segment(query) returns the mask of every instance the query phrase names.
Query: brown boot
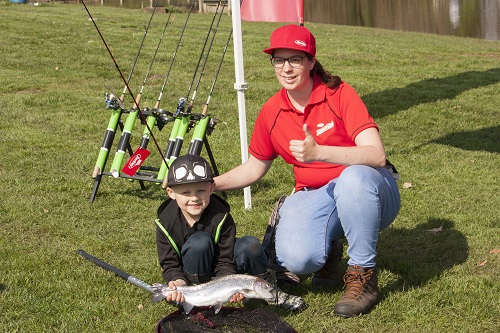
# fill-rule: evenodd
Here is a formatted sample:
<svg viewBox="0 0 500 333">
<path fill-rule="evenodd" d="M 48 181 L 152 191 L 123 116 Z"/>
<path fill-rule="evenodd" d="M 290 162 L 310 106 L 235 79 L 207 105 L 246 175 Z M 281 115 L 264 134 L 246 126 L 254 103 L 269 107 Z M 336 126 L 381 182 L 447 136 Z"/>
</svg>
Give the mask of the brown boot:
<svg viewBox="0 0 500 333">
<path fill-rule="evenodd" d="M 343 253 L 343 244 L 337 240 L 333 240 L 331 248 L 327 260 L 324 266 L 318 271 L 313 274 L 312 283 L 313 287 L 318 288 L 330 288 L 334 287 L 341 286 L 342 282 L 342 275 L 340 265 Z"/>
<path fill-rule="evenodd" d="M 344 276 L 345 290 L 344 294 L 335 306 L 333 314 L 344 317 L 353 317 L 362 314 L 366 314 L 377 301 L 379 296 L 377 274 L 377 270 L 375 267 L 371 268 L 365 268 L 357 266 L 349 266 L 347 271 Z"/>
</svg>

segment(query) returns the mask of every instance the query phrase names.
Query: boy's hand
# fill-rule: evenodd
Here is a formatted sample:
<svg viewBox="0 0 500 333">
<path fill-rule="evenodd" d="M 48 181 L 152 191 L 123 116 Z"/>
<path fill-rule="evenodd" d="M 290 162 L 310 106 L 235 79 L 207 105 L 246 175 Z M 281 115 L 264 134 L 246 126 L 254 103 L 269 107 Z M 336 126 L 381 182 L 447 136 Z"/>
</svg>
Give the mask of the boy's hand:
<svg viewBox="0 0 500 333">
<path fill-rule="evenodd" d="M 175 302 L 180 303 L 185 301 L 184 297 L 181 292 L 175 291 L 177 288 L 177 286 L 185 286 L 186 282 L 182 279 L 178 279 L 174 281 L 170 281 L 168 284 L 168 287 L 173 290 L 174 290 L 171 294 L 167 296 L 165 300 L 168 302 Z"/>
<path fill-rule="evenodd" d="M 230 300 L 230 303 L 237 303 L 243 301 L 244 297 L 245 298 L 243 294 L 239 293 L 235 293 L 234 296 L 233 294 Z"/>
</svg>

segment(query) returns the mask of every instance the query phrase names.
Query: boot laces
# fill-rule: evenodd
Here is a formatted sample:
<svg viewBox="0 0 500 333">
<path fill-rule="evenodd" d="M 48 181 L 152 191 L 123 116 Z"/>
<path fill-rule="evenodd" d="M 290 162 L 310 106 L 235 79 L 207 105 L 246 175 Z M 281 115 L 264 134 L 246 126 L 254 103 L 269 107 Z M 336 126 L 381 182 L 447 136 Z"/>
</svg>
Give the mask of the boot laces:
<svg viewBox="0 0 500 333">
<path fill-rule="evenodd" d="M 368 282 L 373 274 L 372 270 L 361 272 L 355 272 L 349 271 L 344 275 L 344 279 L 345 287 L 346 291 L 344 295 L 345 298 L 356 299 L 360 297 L 365 291 L 365 287 Z"/>
</svg>

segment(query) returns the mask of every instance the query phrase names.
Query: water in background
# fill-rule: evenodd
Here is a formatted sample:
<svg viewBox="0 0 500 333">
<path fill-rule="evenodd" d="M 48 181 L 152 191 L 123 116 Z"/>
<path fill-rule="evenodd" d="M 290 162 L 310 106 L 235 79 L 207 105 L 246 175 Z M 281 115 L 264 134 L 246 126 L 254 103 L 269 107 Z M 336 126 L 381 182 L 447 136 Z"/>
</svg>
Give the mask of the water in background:
<svg viewBox="0 0 500 333">
<path fill-rule="evenodd" d="M 492 40 L 500 40 L 500 0 L 304 0 L 304 13 L 306 24 L 309 22 L 382 28 L 394 30 L 422 32 L 443 35 L 478 38 Z M 119 6 L 129 8 L 142 8 L 154 5 L 157 0 L 89 0 L 85 3 L 102 4 L 109 6 Z M 178 0 L 159 0 L 159 6 L 171 7 L 171 3 L 178 3 Z M 185 0 L 185 5 L 192 2 L 189 0 Z M 198 0 L 195 6 L 198 10 Z"/>
<path fill-rule="evenodd" d="M 409 31 L 477 38 L 492 40 L 500 40 L 500 0 L 304 0 L 305 22 L 312 22 L 382 28 L 394 30 Z"/>
</svg>

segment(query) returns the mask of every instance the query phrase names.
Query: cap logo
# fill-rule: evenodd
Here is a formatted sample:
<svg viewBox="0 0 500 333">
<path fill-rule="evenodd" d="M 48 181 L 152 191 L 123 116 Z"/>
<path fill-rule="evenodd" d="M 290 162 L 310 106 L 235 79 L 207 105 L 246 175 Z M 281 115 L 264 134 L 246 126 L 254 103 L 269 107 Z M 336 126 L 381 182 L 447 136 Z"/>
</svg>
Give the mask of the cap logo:
<svg viewBox="0 0 500 333">
<path fill-rule="evenodd" d="M 307 46 L 307 43 L 303 41 L 299 40 L 295 40 L 295 44 L 296 44 L 300 46 L 305 47 Z"/>
</svg>

